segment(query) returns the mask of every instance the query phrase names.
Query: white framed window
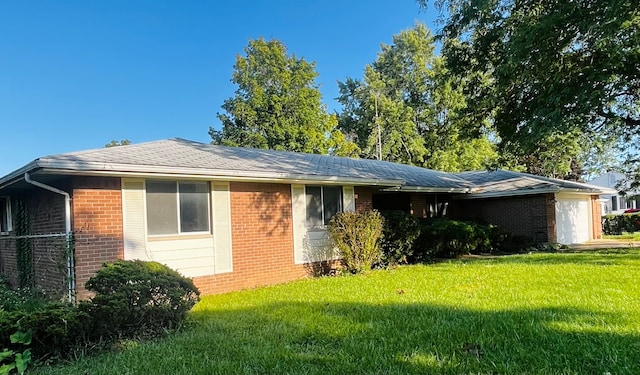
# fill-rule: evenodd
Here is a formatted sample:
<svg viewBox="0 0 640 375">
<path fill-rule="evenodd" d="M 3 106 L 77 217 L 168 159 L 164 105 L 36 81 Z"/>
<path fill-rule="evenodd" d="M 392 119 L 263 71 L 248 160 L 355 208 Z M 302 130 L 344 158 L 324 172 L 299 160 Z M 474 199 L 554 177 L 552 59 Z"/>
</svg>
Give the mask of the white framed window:
<svg viewBox="0 0 640 375">
<path fill-rule="evenodd" d="M 323 227 L 327 225 L 332 217 L 339 212 L 343 212 L 342 199 L 342 186 L 314 186 L 306 185 L 305 190 L 306 216 L 306 226 L 311 228 L 316 227 Z"/>
<path fill-rule="evenodd" d="M 6 234 L 13 230 L 12 225 L 12 218 L 10 198 L 6 197 L 0 197 L 0 233 Z"/>
<path fill-rule="evenodd" d="M 146 180 L 146 197 L 147 231 L 149 235 L 173 235 L 189 233 L 210 233 L 210 190 L 208 182 L 181 181 L 153 180 Z"/>
</svg>

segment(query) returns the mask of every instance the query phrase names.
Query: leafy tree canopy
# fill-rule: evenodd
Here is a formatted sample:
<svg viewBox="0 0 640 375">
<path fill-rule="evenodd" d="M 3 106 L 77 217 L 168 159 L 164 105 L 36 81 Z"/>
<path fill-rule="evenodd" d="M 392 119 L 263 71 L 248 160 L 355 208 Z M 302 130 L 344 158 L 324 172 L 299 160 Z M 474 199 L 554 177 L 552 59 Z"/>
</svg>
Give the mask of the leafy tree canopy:
<svg viewBox="0 0 640 375">
<path fill-rule="evenodd" d="M 109 148 L 111 147 L 129 145 L 133 143 L 131 141 L 127 139 L 124 139 L 119 141 L 115 140 L 111 140 L 108 144 L 105 144 L 104 148 Z"/>
<path fill-rule="evenodd" d="M 357 148 L 337 131 L 337 116 L 328 114 L 321 100 L 321 95 L 315 80 L 318 75 L 315 69 L 315 63 L 288 54 L 285 45 L 277 40 L 267 41 L 261 38 L 256 40 L 250 40 L 243 56 L 237 56 L 231 81 L 238 86 L 234 97 L 227 99 L 222 106 L 225 112 L 217 115 L 222 123 L 222 130 L 209 129 L 213 143 L 234 146 L 240 146 L 312 153 L 332 153 L 340 155 L 358 154 Z"/>
<path fill-rule="evenodd" d="M 345 82 L 339 82 L 340 94 L 339 100 L 344 109 L 339 121 L 341 129 L 356 141 L 362 152 L 362 156 L 450 171 L 481 168 L 496 157 L 494 147 L 483 134 L 483 123 L 472 123 L 458 115 L 466 105 L 461 89 L 465 84 L 463 80 L 454 80 L 449 77 L 442 58 L 435 55 L 434 37 L 424 24 L 417 24 L 412 28 L 394 36 L 392 45 L 382 45 L 375 62 L 365 67 L 363 81 L 347 78 Z"/>
<path fill-rule="evenodd" d="M 558 146 L 556 151 L 560 151 L 575 139 L 577 130 L 584 138 L 603 142 L 576 149 L 572 144 L 564 155 L 548 155 L 563 160 L 562 169 L 589 150 L 601 148 L 613 139 L 631 140 L 640 131 L 640 3 L 636 0 L 437 0 L 445 19 L 442 32 L 444 53 L 449 70 L 461 76 L 470 78 L 465 95 L 468 104 L 467 115 L 478 120 L 488 119 L 494 123 L 501 139 L 500 146 L 521 160 L 543 148 Z M 418 0 L 422 6 L 426 6 L 427 0 Z"/>
</svg>

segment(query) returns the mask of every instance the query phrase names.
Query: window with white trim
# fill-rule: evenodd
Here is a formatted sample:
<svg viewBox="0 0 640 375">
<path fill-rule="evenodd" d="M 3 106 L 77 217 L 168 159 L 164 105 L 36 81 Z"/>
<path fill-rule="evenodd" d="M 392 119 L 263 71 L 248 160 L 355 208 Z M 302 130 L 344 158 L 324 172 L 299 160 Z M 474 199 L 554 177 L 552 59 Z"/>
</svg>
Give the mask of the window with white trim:
<svg viewBox="0 0 640 375">
<path fill-rule="evenodd" d="M 11 208 L 10 199 L 7 197 L 0 197 L 0 233 L 6 234 L 12 230 L 12 221 Z"/>
<path fill-rule="evenodd" d="M 306 227 L 322 227 L 328 224 L 331 218 L 336 214 L 343 211 L 342 202 L 342 186 L 305 186 L 306 210 Z"/>
<path fill-rule="evenodd" d="M 210 233 L 210 190 L 208 182 L 146 180 L 146 196 L 147 230 L 149 235 L 172 235 L 188 233 Z"/>
</svg>

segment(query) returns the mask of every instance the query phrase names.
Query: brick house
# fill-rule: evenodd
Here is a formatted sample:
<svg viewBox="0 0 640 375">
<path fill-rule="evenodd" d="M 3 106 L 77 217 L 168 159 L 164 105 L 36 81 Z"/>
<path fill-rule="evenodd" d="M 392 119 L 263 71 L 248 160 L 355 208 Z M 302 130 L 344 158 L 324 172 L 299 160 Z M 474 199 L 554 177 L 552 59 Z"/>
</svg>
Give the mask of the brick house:
<svg viewBox="0 0 640 375">
<path fill-rule="evenodd" d="M 139 259 L 160 261 L 192 278 L 203 294 L 218 293 L 294 280 L 320 271 L 335 258 L 329 246 L 325 226 L 333 214 L 343 211 L 399 209 L 418 217 L 449 216 L 456 218 L 478 218 L 540 241 L 573 243 L 601 237 L 600 205 L 593 203 L 604 190 L 593 186 L 504 171 L 451 174 L 410 166 L 380 161 L 209 145 L 180 139 L 153 142 L 56 155 L 40 158 L 0 179 L 0 274 L 14 285 L 33 284 L 52 292 L 64 290 L 70 298 L 88 298 L 84 284 L 105 262 L 121 259 Z"/>
</svg>

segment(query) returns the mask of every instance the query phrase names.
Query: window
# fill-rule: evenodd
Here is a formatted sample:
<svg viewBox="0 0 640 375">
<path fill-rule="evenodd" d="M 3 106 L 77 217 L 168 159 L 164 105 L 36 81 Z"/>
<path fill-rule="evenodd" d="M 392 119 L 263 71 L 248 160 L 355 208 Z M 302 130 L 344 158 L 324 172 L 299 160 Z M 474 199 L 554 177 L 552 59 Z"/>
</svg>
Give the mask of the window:
<svg viewBox="0 0 640 375">
<path fill-rule="evenodd" d="M 164 235 L 199 232 L 208 232 L 210 228 L 209 199 L 210 192 L 208 182 L 182 182 L 153 180 L 146 183 L 147 227 L 149 235 Z"/>
<path fill-rule="evenodd" d="M 9 233 L 12 229 L 12 219 L 11 210 L 10 199 L 5 197 L 0 197 L 0 233 Z"/>
<path fill-rule="evenodd" d="M 324 186 L 306 186 L 306 223 L 307 227 L 321 227 L 328 224 L 331 218 L 336 214 L 342 211 L 342 187 Z"/>
<path fill-rule="evenodd" d="M 618 198 L 617 196 L 613 196 L 611 197 L 612 201 L 612 211 L 617 211 L 618 209 Z"/>
</svg>

